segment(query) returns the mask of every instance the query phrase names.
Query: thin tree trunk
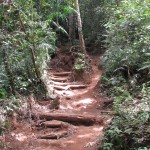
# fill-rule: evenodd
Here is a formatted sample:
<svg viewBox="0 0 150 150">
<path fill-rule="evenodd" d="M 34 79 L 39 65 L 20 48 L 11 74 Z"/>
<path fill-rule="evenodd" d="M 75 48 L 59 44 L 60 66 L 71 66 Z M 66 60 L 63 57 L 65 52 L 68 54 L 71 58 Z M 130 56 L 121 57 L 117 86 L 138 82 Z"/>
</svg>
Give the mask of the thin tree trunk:
<svg viewBox="0 0 150 150">
<path fill-rule="evenodd" d="M 33 48 L 30 48 L 30 51 L 33 65 L 35 73 L 37 78 L 40 78 L 40 73 L 37 67 L 35 61 L 36 63 L 34 50 L 35 47 L 33 43 Z"/>
<path fill-rule="evenodd" d="M 74 38 L 73 33 L 74 35 L 73 29 L 74 31 L 73 26 L 74 20 L 73 16 L 74 17 L 72 13 L 70 13 L 69 16 L 69 39 L 72 46 L 73 40 L 73 36 Z"/>
<path fill-rule="evenodd" d="M 76 10 L 77 14 L 78 28 L 79 39 L 80 43 L 81 49 L 87 58 L 86 47 L 85 49 L 85 44 L 83 36 L 82 28 L 82 24 L 80 12 L 79 4 L 78 0 L 75 0 Z"/>
<path fill-rule="evenodd" d="M 69 37 L 70 43 L 72 46 L 74 39 L 74 15 L 71 11 L 69 14 Z M 73 5 L 73 0 L 69 0 L 71 1 L 69 5 L 71 7 L 73 7 L 72 3 Z"/>
</svg>

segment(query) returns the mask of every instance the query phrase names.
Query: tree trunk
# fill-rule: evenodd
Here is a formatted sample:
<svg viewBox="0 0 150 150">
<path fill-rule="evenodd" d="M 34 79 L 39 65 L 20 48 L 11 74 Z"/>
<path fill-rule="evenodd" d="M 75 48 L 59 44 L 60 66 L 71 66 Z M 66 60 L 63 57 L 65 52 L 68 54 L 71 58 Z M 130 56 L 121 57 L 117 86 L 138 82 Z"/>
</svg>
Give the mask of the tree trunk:
<svg viewBox="0 0 150 150">
<path fill-rule="evenodd" d="M 85 44 L 83 36 L 82 28 L 82 24 L 80 12 L 79 4 L 78 0 L 75 0 L 76 10 L 77 16 L 78 26 L 78 30 L 80 45 L 81 49 L 87 58 L 86 47 L 85 49 Z"/>
<path fill-rule="evenodd" d="M 67 131 L 60 131 L 57 133 L 52 133 L 41 135 L 38 136 L 38 139 L 56 139 L 57 140 L 64 137 L 67 137 L 69 132 Z"/>
<path fill-rule="evenodd" d="M 69 36 L 70 44 L 73 45 L 74 37 L 74 15 L 71 11 L 69 14 Z M 69 6 L 72 7 L 73 7 L 73 0 L 69 0 L 71 1 Z"/>
<path fill-rule="evenodd" d="M 36 126 L 38 127 L 51 128 L 59 128 L 63 129 L 64 128 L 68 128 L 69 126 L 69 124 L 65 122 L 54 120 L 50 121 L 46 121 L 41 123 Z"/>
<path fill-rule="evenodd" d="M 72 46 L 73 40 L 74 35 L 73 37 L 74 31 L 73 33 L 74 29 L 73 25 L 74 21 L 74 18 L 72 17 L 74 17 L 72 13 L 70 13 L 69 16 L 69 39 Z"/>
<path fill-rule="evenodd" d="M 99 123 L 98 124 L 103 122 L 103 118 L 101 117 L 102 118 L 98 118 L 92 115 L 80 115 L 76 114 L 60 113 L 43 113 L 38 115 L 40 119 L 51 120 L 57 120 L 66 122 L 76 125 L 91 125 L 95 124 Z"/>
<path fill-rule="evenodd" d="M 33 48 L 34 48 L 34 45 L 32 49 L 31 47 L 30 49 L 31 57 L 34 69 L 35 74 L 37 78 L 40 78 L 40 73 L 37 67 L 35 61 L 36 63 L 34 50 Z"/>
</svg>

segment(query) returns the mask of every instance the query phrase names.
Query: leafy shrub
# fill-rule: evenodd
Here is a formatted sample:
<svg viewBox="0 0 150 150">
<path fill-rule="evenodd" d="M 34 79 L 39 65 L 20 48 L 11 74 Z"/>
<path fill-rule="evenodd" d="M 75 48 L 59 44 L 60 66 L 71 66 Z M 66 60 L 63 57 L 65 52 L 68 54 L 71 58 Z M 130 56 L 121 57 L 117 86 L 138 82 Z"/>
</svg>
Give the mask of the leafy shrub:
<svg viewBox="0 0 150 150">
<path fill-rule="evenodd" d="M 107 50 L 105 54 L 102 59 L 102 63 L 105 67 L 105 71 L 104 76 L 102 79 L 103 87 L 109 92 L 107 92 L 110 97 L 113 98 L 113 108 L 115 115 L 111 123 L 107 129 L 103 141 L 103 145 L 101 149 L 106 150 L 129 150 L 150 149 L 150 135 L 149 131 L 150 115 L 150 104 L 149 100 L 150 94 L 150 81 L 149 83 L 150 78 L 149 73 L 150 69 L 149 62 L 149 51 L 150 43 L 149 45 L 150 38 L 149 34 L 150 28 L 149 19 L 150 21 L 150 12 L 149 8 L 150 4 L 148 0 L 131 0 L 127 1 L 120 1 L 119 7 L 112 7 L 113 12 L 110 17 L 109 22 L 105 25 L 107 29 L 106 39 L 105 41 Z"/>
<path fill-rule="evenodd" d="M 1 26 L 0 35 L 0 46 L 2 51 L 0 51 L 0 67 L 1 71 L 0 78 L 0 96 L 3 98 L 7 96 L 9 97 L 11 94 L 15 94 L 15 90 L 20 93 L 25 94 L 29 93 L 31 89 L 35 89 L 30 92 L 37 91 L 37 84 L 43 86 L 40 81 L 43 72 L 47 66 L 47 62 L 48 62 L 50 58 L 50 54 L 54 52 L 55 48 L 54 46 L 55 42 L 55 34 L 52 30 L 49 25 L 49 20 L 45 20 L 41 19 L 41 14 L 38 14 L 34 6 L 35 5 L 33 1 L 21 1 L 15 0 L 12 7 L 9 7 L 8 3 L 0 3 L 0 9 L 3 13 L 0 14 L 0 28 Z"/>
<path fill-rule="evenodd" d="M 134 69 L 138 70 L 139 69 L 143 66 L 144 62 L 150 57 L 145 54 L 149 52 L 150 43 L 149 45 L 150 38 L 149 34 L 150 30 L 150 26 L 149 22 L 150 18 L 150 9 L 149 11 L 150 4 L 148 0 L 141 1 L 139 0 L 130 0 L 128 1 L 122 1 L 120 5 L 120 7 L 114 8 L 112 8 L 114 11 L 109 20 L 107 24 L 105 25 L 107 29 L 107 33 L 105 43 L 106 41 L 106 46 L 107 50 L 105 54 L 103 59 L 103 63 L 105 64 L 106 71 L 107 73 L 112 72 L 118 68 L 125 66 L 128 68 L 129 73 L 134 72 Z"/>
<path fill-rule="evenodd" d="M 78 57 L 75 61 L 74 68 L 76 71 L 80 72 L 85 70 L 88 69 L 89 66 L 86 61 L 85 58 L 84 54 L 83 54 L 79 52 L 78 54 L 77 52 Z"/>
<path fill-rule="evenodd" d="M 102 147 L 99 149 L 108 150 L 134 150 L 141 149 L 145 147 L 145 149 L 149 149 L 150 147 L 149 142 L 150 144 L 150 132 L 149 134 L 150 126 L 149 127 L 150 119 L 150 103 L 149 99 L 150 95 L 150 91 L 149 87 L 150 83 L 146 83 L 148 84 L 143 84 L 137 93 L 139 93 L 135 96 L 133 92 L 133 94 L 128 91 L 127 91 L 122 87 L 118 87 L 118 85 L 115 85 L 109 84 L 114 91 L 112 95 L 114 99 L 114 104 L 113 108 L 115 115 L 112 121 L 112 122 L 106 130 L 104 138 Z"/>
</svg>

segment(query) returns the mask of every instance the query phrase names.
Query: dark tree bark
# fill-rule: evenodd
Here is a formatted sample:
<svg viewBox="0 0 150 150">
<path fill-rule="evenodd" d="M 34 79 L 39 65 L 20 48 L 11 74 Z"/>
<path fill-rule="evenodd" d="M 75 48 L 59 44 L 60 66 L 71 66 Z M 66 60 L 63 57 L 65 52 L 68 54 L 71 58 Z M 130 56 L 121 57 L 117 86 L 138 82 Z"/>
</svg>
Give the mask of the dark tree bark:
<svg viewBox="0 0 150 150">
<path fill-rule="evenodd" d="M 69 15 L 69 39 L 72 46 L 73 40 L 74 35 L 73 37 L 74 34 L 74 26 L 73 28 L 74 22 L 74 16 L 71 12 Z"/>
<path fill-rule="evenodd" d="M 69 14 L 69 39 L 72 46 L 74 39 L 75 36 L 74 33 L 74 15 L 71 11 Z M 73 0 L 71 0 L 70 5 L 68 6 L 73 7 L 72 3 L 73 5 Z"/>
</svg>

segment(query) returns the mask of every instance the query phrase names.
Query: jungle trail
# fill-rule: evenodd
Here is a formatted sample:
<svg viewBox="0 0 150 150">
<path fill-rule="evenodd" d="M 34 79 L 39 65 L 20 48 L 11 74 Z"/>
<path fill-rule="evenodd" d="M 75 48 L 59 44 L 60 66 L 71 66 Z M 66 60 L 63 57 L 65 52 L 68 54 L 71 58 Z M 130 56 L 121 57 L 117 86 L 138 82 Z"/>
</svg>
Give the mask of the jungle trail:
<svg viewBox="0 0 150 150">
<path fill-rule="evenodd" d="M 97 150 L 101 142 L 101 138 L 103 137 L 103 130 L 108 124 L 111 120 L 111 117 L 102 113 L 110 111 L 105 107 L 111 103 L 113 103 L 99 91 L 100 87 L 99 86 L 100 77 L 102 72 L 99 68 L 99 64 L 100 52 L 103 50 L 99 50 L 96 54 L 89 53 L 87 54 L 83 38 L 82 27 L 80 15 L 79 11 L 79 7 L 77 4 L 76 6 L 78 25 L 78 30 L 79 40 L 80 46 L 61 46 L 56 52 L 56 56 L 49 62 L 49 66 L 48 70 L 49 76 L 47 88 L 52 91 L 53 97 L 48 98 L 44 99 L 39 98 L 38 100 L 31 94 L 27 99 L 27 110 L 20 109 L 12 114 L 10 121 L 11 127 L 5 133 L 1 139 L 1 141 L 5 143 L 4 149 L 21 150 L 91 150 Z M 20 19 L 21 27 L 22 25 L 25 30 L 22 20 Z M 82 63 L 85 65 L 84 72 L 82 69 Z M 34 54 L 32 50 L 31 52 L 33 55 L 32 59 L 34 60 Z M 79 65 L 78 63 L 81 61 L 84 61 Z M 35 62 L 33 61 L 34 66 L 36 66 Z M 74 1 L 78 4 L 78 0 Z M 24 31 L 26 35 L 26 31 L 24 30 Z M 76 65 L 76 69 L 74 68 Z M 80 48 L 82 51 L 81 53 Z"/>
<path fill-rule="evenodd" d="M 110 100 L 100 92 L 99 82 L 102 71 L 99 68 L 99 59 L 100 55 L 99 52 L 95 54 L 89 53 L 88 55 L 91 61 L 92 71 L 90 72 L 88 71 L 83 73 L 74 71 L 73 66 L 75 60 L 73 55 L 67 49 L 71 49 L 65 46 L 61 46 L 61 48 L 56 52 L 56 56 L 50 61 L 48 70 L 50 79 L 49 82 L 49 87 L 53 89 L 54 98 L 48 99 L 43 99 L 35 100 L 33 96 L 28 97 L 28 112 L 24 112 L 21 110 L 16 114 L 15 112 L 11 120 L 11 129 L 5 133 L 5 141 L 6 147 L 3 149 L 24 150 L 85 150 L 96 150 L 99 146 L 101 142 L 101 138 L 103 137 L 103 130 L 108 124 L 111 120 L 111 117 L 103 113 L 105 112 L 109 112 L 109 108 L 105 106 L 107 106 L 113 102 Z"/>
</svg>

